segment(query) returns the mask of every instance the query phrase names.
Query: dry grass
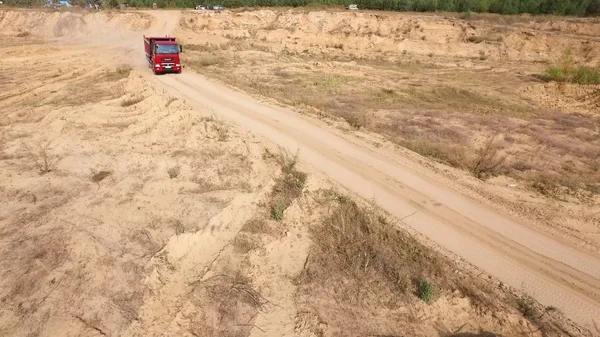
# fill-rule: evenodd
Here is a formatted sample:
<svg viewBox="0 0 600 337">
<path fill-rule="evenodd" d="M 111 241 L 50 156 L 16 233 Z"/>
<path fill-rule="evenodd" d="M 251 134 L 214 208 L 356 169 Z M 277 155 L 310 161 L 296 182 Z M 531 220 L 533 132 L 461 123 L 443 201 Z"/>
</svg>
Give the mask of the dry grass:
<svg viewBox="0 0 600 337">
<path fill-rule="evenodd" d="M 199 309 L 196 315 L 190 317 L 191 321 L 188 332 L 195 336 L 220 336 L 231 337 L 248 336 L 253 327 L 254 320 L 256 316 L 266 303 L 265 299 L 252 287 L 250 280 L 237 270 L 236 272 L 226 272 L 196 284 L 190 300 Z"/>
<path fill-rule="evenodd" d="M 229 140 L 229 125 L 225 121 L 218 118 L 213 115 L 201 118 L 206 132 L 212 131 L 216 134 L 216 138 L 220 141 L 224 142 Z"/>
<path fill-rule="evenodd" d="M 274 220 L 279 221 L 283 220 L 285 211 L 295 199 L 301 196 L 307 177 L 306 173 L 298 171 L 295 167 L 297 163 L 297 155 L 292 157 L 286 152 L 282 150 L 277 154 L 273 154 L 267 150 L 265 153 L 265 157 L 273 158 L 277 161 L 281 168 L 281 176 L 277 178 L 271 194 L 270 206 L 270 217 Z"/>
<path fill-rule="evenodd" d="M 256 234 L 265 233 L 269 233 L 271 232 L 271 228 L 268 223 L 265 219 L 255 218 L 254 218 L 245 223 L 241 230 L 243 232 L 251 233 Z"/>
<path fill-rule="evenodd" d="M 109 82 L 114 82 L 129 77 L 130 74 L 133 69 L 131 66 L 125 65 L 120 65 L 115 69 L 106 71 L 103 77 Z"/>
<path fill-rule="evenodd" d="M 236 253 L 245 254 L 249 253 L 249 252 L 262 247 L 263 246 L 262 241 L 260 236 L 252 235 L 252 233 L 247 233 L 241 232 L 236 235 L 233 241 L 233 248 Z"/>
<path fill-rule="evenodd" d="M 456 268 L 438 253 L 422 245 L 412 237 L 387 221 L 375 210 L 359 206 L 353 201 L 332 191 L 324 191 L 322 200 L 329 200 L 330 214 L 320 222 L 312 225 L 309 230 L 313 242 L 303 271 L 294 281 L 298 288 L 298 296 L 304 300 L 302 305 L 312 309 L 327 322 L 330 331 L 338 331 L 340 336 L 390 334 L 390 330 L 408 332 L 406 322 L 422 323 L 403 310 L 395 311 L 401 308 L 417 308 L 416 301 L 431 302 L 456 290 L 472 299 L 475 305 L 488 309 L 496 308 L 496 302 L 489 300 L 493 292 L 490 287 L 476 280 L 452 272 Z M 384 312 L 394 312 L 393 317 L 386 317 Z M 327 303 L 335 303 L 334 307 L 328 306 Z M 378 324 L 372 323 L 376 316 Z M 343 317 L 354 317 L 350 321 Z"/>
<path fill-rule="evenodd" d="M 178 165 L 175 166 L 170 168 L 167 171 L 170 179 L 173 179 L 178 177 L 180 173 L 180 166 Z"/>
<path fill-rule="evenodd" d="M 470 170 L 471 170 L 472 174 L 478 178 L 483 179 L 497 175 L 501 172 L 502 166 L 506 159 L 506 156 L 498 155 L 499 147 L 494 137 L 490 137 L 480 149 L 478 154 L 473 163 Z"/>
<path fill-rule="evenodd" d="M 387 296 L 395 296 L 394 301 L 406 299 L 405 296 L 415 296 L 418 292 L 417 284 L 422 280 L 432 281 L 437 286 L 448 284 L 448 280 L 444 280 L 444 274 L 448 271 L 448 266 L 439 255 L 421 245 L 407 234 L 396 228 L 373 210 L 362 208 L 346 197 L 336 196 L 337 205 L 329 217 L 319 224 L 310 228 L 311 236 L 314 243 L 310 252 L 310 258 L 304 271 L 297 281 L 301 284 L 317 284 L 325 282 L 339 283 L 348 278 L 355 282 L 351 288 L 360 286 L 379 289 L 376 293 L 387 293 L 386 300 L 393 301 Z"/>
<path fill-rule="evenodd" d="M 61 106 L 74 106 L 100 102 L 121 97 L 127 93 L 123 83 L 114 83 L 128 77 L 133 68 L 126 66 L 121 66 L 113 70 L 105 71 L 99 78 L 93 74 L 85 77 L 79 77 L 77 81 L 72 82 L 66 86 L 66 91 L 55 96 L 50 103 Z M 139 96 L 121 101 L 122 106 L 129 106 L 137 103 L 143 99 L 138 100 Z"/>
<path fill-rule="evenodd" d="M 91 177 L 92 182 L 97 183 L 101 182 L 102 181 L 106 178 L 112 174 L 112 171 L 104 170 L 100 170 L 102 171 L 94 172 L 93 170 Z"/>
<path fill-rule="evenodd" d="M 266 148 L 262 159 L 269 160 L 273 160 L 281 167 L 281 174 L 275 179 L 275 183 L 269 196 L 262 209 L 253 218 L 246 222 L 234 240 L 233 245 L 236 252 L 244 254 L 256 249 L 263 247 L 263 241 L 268 238 L 274 238 L 281 237 L 284 233 L 282 222 L 285 217 L 285 211 L 296 199 L 302 195 L 304 186 L 307 178 L 307 174 L 296 169 L 297 159 L 297 155 L 293 157 L 286 151 L 280 148 L 278 153 L 273 153 Z"/>
<path fill-rule="evenodd" d="M 394 335 L 389 331 L 401 331 L 410 335 L 410 324 L 423 324 L 422 320 L 411 316 L 409 308 L 418 308 L 417 301 L 428 303 L 437 301 L 440 297 L 467 296 L 478 310 L 507 312 L 506 308 L 512 306 L 548 336 L 563 336 L 565 331 L 559 320 L 555 320 L 551 313 L 555 311 L 552 307 L 544 308 L 527 297 L 517 298 L 494 287 L 490 282 L 462 270 L 437 252 L 425 246 L 395 225 L 388 222 L 374 209 L 359 206 L 353 201 L 328 189 L 316 199 L 323 201 L 330 210 L 329 216 L 309 227 L 312 243 L 303 271 L 294 281 L 298 288 L 298 295 L 302 300 L 302 304 L 328 323 L 328 330 L 339 332 L 339 336 L 370 335 Z M 386 316 L 384 312 L 394 312 L 392 316 Z M 377 324 L 372 320 L 377 316 Z"/>
<path fill-rule="evenodd" d="M 542 181 L 552 182 L 560 195 L 567 186 L 568 193 L 581 199 L 597 193 L 598 188 L 593 181 L 598 178 L 597 161 L 600 139 L 594 136 L 598 118 L 591 115 L 566 115 L 542 109 L 523 99 L 512 88 L 518 88 L 519 83 L 506 84 L 506 76 L 460 69 L 440 73 L 440 69 L 412 63 L 394 67 L 384 63 L 359 63 L 361 67 L 370 67 L 360 79 L 341 65 L 332 68 L 314 67 L 300 58 L 297 62 L 279 63 L 271 70 L 264 59 L 232 63 L 229 69 L 212 68 L 208 73 L 236 86 L 324 116 L 334 116 L 345 120 L 352 129 L 372 131 L 386 136 L 393 142 L 432 159 L 464 170 L 483 180 L 500 174 L 523 181 L 523 185 L 538 189 Z M 485 152 L 485 140 L 499 135 L 505 140 L 495 142 L 492 152 Z M 487 41 L 499 41 L 491 32 L 481 38 Z M 217 52 L 218 56 L 228 61 L 229 53 Z M 473 58 L 487 59 L 489 55 L 484 52 Z M 281 207 L 276 207 L 273 212 L 276 217 L 281 214 Z M 538 144 L 545 144 L 545 149 L 540 151 Z"/>
<path fill-rule="evenodd" d="M 32 34 L 28 31 L 22 31 L 18 33 L 14 36 L 16 37 L 19 38 L 23 38 L 28 37 Z"/>
<path fill-rule="evenodd" d="M 197 69 L 221 64 L 223 61 L 222 59 L 214 56 L 210 56 L 206 55 L 208 56 L 198 56 L 193 58 L 189 58 L 185 61 L 187 65 L 193 68 L 193 69 Z"/>
<path fill-rule="evenodd" d="M 33 161 L 35 167 L 40 175 L 46 174 L 55 170 L 60 159 L 50 153 L 50 141 L 44 145 L 39 145 L 37 151 L 31 150 L 24 142 L 23 145 L 27 153 L 29 158 Z"/>
</svg>

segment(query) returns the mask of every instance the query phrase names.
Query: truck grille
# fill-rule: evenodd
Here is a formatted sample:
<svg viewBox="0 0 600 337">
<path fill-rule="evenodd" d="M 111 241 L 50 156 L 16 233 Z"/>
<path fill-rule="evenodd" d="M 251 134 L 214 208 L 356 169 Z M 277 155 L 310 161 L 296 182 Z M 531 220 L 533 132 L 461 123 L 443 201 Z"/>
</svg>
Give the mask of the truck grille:
<svg viewBox="0 0 600 337">
<path fill-rule="evenodd" d="M 176 64 L 172 63 L 161 63 L 161 64 L 163 67 L 168 66 L 173 66 Z"/>
</svg>

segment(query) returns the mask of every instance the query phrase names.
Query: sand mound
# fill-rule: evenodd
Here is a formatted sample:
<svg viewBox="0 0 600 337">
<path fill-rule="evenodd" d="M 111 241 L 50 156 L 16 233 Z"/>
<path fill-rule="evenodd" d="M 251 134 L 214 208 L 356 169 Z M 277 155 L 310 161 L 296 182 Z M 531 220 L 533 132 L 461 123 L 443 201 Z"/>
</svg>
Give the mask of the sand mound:
<svg viewBox="0 0 600 337">
<path fill-rule="evenodd" d="M 356 57 L 375 58 L 373 51 L 387 53 L 389 57 L 399 57 L 406 52 L 421 55 L 438 55 L 479 58 L 482 54 L 491 59 L 500 59 L 508 61 L 553 61 L 568 47 L 582 61 L 593 63 L 600 60 L 600 41 L 588 41 L 589 28 L 596 29 L 600 26 L 594 23 L 561 23 L 561 28 L 574 34 L 586 31 L 586 38 L 554 34 L 555 27 L 548 23 L 544 25 L 535 22 L 500 28 L 482 21 L 469 21 L 426 15 L 399 15 L 395 13 L 356 13 L 321 11 L 311 12 L 292 10 L 283 11 L 259 10 L 260 11 L 211 13 L 185 12 L 182 27 L 198 34 L 222 35 L 237 38 L 252 36 L 271 42 L 278 42 L 281 49 L 301 52 L 308 49 L 319 53 L 317 49 L 334 47 Z"/>
<path fill-rule="evenodd" d="M 12 10 L 10 11 L 0 11 L 0 34 L 7 36 L 17 36 L 28 35 L 36 38 L 49 39 L 63 38 L 74 42 L 115 43 L 115 38 L 123 39 L 126 35 L 121 32 L 140 32 L 150 27 L 153 22 L 153 16 L 137 12 L 119 13 L 107 12 L 97 13 L 75 12 L 42 11 Z"/>
</svg>

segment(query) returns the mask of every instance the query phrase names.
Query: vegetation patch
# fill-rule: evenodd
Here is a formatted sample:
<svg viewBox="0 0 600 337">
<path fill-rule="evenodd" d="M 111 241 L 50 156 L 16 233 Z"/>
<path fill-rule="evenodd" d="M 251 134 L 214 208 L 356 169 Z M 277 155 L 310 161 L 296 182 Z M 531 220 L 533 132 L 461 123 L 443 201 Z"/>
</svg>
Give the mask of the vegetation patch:
<svg viewBox="0 0 600 337">
<path fill-rule="evenodd" d="M 366 287 L 381 295 L 393 296 L 397 299 L 414 294 L 428 301 L 432 299 L 432 289 L 421 289 L 420 284 L 421 280 L 434 280 L 442 284 L 449 285 L 443 277 L 448 266 L 438 254 L 423 246 L 407 234 L 388 222 L 373 210 L 359 207 L 354 201 L 342 196 L 336 196 L 334 210 L 321 224 L 311 227 L 310 231 L 313 242 L 306 268 L 297 280 L 299 284 L 319 284 L 325 282 L 341 283 L 350 278 L 356 287 Z M 426 281 L 428 286 L 432 285 Z"/>
<path fill-rule="evenodd" d="M 426 280 L 420 280 L 419 283 L 419 298 L 423 301 L 427 303 L 431 302 L 433 291 L 433 287 L 431 283 L 430 283 Z"/>
<path fill-rule="evenodd" d="M 271 194 L 270 209 L 270 217 L 274 220 L 280 221 L 283 220 L 284 212 L 292 203 L 295 199 L 301 196 L 307 178 L 307 174 L 296 169 L 297 159 L 297 154 L 293 158 L 286 152 L 281 150 L 279 154 L 273 154 L 266 149 L 265 156 L 273 158 L 277 161 L 281 168 L 281 176 L 277 178 Z"/>
<path fill-rule="evenodd" d="M 600 84 L 600 67 L 592 67 L 584 65 L 576 65 L 574 59 L 570 50 L 566 50 L 557 64 L 548 68 L 541 77 L 547 81 L 563 82 L 579 84 Z"/>
<path fill-rule="evenodd" d="M 196 315 L 190 315 L 190 323 L 187 330 L 192 336 L 249 336 L 254 326 L 253 324 L 257 315 L 268 302 L 252 287 L 251 280 L 239 271 L 225 271 L 217 275 L 194 285 L 189 300 L 195 307 L 200 309 Z"/>
<path fill-rule="evenodd" d="M 600 68 L 579 65 L 571 68 L 567 68 L 556 66 L 549 67 L 543 75 L 543 78 L 547 80 L 547 81 L 564 82 L 580 84 L 600 84 Z"/>
<path fill-rule="evenodd" d="M 186 64 L 191 67 L 191 68 L 196 69 L 207 67 L 220 64 L 223 62 L 223 59 L 213 56 L 199 55 L 201 56 L 191 57 L 186 60 Z"/>
</svg>

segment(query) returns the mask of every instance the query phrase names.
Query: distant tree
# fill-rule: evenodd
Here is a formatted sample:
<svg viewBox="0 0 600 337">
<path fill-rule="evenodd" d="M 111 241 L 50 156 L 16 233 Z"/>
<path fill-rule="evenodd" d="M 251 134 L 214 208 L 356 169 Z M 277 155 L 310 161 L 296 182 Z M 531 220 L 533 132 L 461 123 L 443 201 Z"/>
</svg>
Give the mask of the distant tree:
<svg viewBox="0 0 600 337">
<path fill-rule="evenodd" d="M 541 0 L 521 0 L 520 3 L 519 13 L 527 13 L 534 14 L 534 15 L 539 13 L 539 8 Z"/>
<path fill-rule="evenodd" d="M 565 14 L 570 15 L 580 16 L 584 16 L 588 7 L 592 1 L 590 0 L 571 0 L 568 4 Z"/>
<path fill-rule="evenodd" d="M 502 14 L 518 14 L 519 12 L 519 0 L 503 0 L 502 2 L 502 6 L 500 10 L 501 15 Z"/>
<path fill-rule="evenodd" d="M 586 10 L 586 15 L 596 16 L 600 15 L 600 0 L 592 0 L 590 4 L 588 6 Z"/>
<path fill-rule="evenodd" d="M 481 13 L 485 13 L 490 11 L 490 1 L 488 0 L 475 0 L 472 2 L 471 9 L 472 11 Z"/>
<path fill-rule="evenodd" d="M 565 14 L 569 5 L 569 0 L 542 0 L 540 3 L 540 13 L 546 14 L 563 15 Z"/>
</svg>

